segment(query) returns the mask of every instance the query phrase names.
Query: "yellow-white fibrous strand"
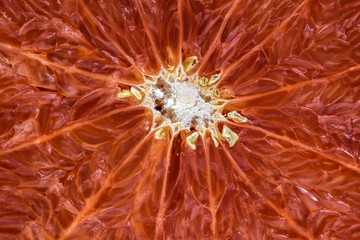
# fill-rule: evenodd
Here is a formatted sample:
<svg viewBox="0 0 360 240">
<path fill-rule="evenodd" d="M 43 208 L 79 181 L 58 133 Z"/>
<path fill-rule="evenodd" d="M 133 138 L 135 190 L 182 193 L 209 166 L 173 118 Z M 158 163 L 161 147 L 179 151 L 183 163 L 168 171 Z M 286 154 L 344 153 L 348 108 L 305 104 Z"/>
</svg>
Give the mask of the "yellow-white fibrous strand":
<svg viewBox="0 0 360 240">
<path fill-rule="evenodd" d="M 233 112 L 229 112 L 228 115 L 227 113 L 228 119 L 235 121 L 234 122 L 240 123 L 244 123 L 248 121 L 248 119 L 237 112 L 235 111 L 231 111 Z"/>
<path fill-rule="evenodd" d="M 223 126 L 222 137 L 225 138 L 228 142 L 230 147 L 233 147 L 238 140 L 239 138 L 239 136 L 235 133 L 228 127 L 225 125 Z"/>
<path fill-rule="evenodd" d="M 130 90 L 133 95 L 138 99 L 140 99 L 138 100 L 142 99 L 142 95 L 140 91 L 136 88 L 135 87 L 131 87 L 131 90 Z"/>
<path fill-rule="evenodd" d="M 125 89 L 120 91 L 117 95 L 118 98 L 123 98 L 134 97 L 138 99 L 139 100 L 140 100 L 142 99 L 142 95 L 140 91 L 136 88 L 135 87 L 131 87 L 130 90 Z"/>
<path fill-rule="evenodd" d="M 194 151 L 196 148 L 195 143 L 198 137 L 199 137 L 199 133 L 197 132 L 195 132 L 191 134 L 186 138 L 186 142 Z"/>
<path fill-rule="evenodd" d="M 163 128 L 161 128 L 157 130 L 154 135 L 156 140 L 165 139 L 166 137 L 166 135 Z"/>
<path fill-rule="evenodd" d="M 194 68 L 197 62 L 197 58 L 196 56 L 193 56 L 186 58 L 184 62 L 183 63 L 183 68 L 185 72 L 189 72 L 190 70 Z"/>
<path fill-rule="evenodd" d="M 121 91 L 117 94 L 118 99 L 119 98 L 125 98 L 133 96 L 132 95 L 132 93 L 128 90 L 123 90 Z"/>
<path fill-rule="evenodd" d="M 213 85 L 215 83 L 220 80 L 221 74 L 214 74 L 214 76 L 213 74 L 207 84 L 209 86 Z"/>
<path fill-rule="evenodd" d="M 218 147 L 219 146 L 219 142 L 217 138 L 216 138 L 214 134 L 211 134 L 211 138 L 215 146 Z"/>
</svg>

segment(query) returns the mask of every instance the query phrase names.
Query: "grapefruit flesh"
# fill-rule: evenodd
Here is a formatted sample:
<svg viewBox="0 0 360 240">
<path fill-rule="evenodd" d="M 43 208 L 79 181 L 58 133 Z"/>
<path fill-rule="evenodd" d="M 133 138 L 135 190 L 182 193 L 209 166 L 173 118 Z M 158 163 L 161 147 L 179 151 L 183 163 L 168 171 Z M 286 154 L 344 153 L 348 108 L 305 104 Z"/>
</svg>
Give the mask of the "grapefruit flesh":
<svg viewBox="0 0 360 240">
<path fill-rule="evenodd" d="M 360 239 L 360 7 L 358 1 L 307 0 L 285 1 L 253 1 L 237 0 L 207 1 L 195 0 L 59 1 L 0 0 L 0 239 L 348 239 Z M 194 108 L 196 118 L 205 117 L 208 123 L 200 127 L 197 120 L 190 124 L 180 124 L 183 118 L 191 119 L 192 111 L 173 116 L 182 106 L 165 114 L 161 111 L 171 108 L 169 101 L 180 101 L 181 97 L 169 97 L 186 91 L 185 85 L 201 95 L 196 97 L 212 107 L 195 106 L 212 112 L 201 114 Z M 151 92 L 159 79 L 166 82 L 159 93 Z"/>
</svg>

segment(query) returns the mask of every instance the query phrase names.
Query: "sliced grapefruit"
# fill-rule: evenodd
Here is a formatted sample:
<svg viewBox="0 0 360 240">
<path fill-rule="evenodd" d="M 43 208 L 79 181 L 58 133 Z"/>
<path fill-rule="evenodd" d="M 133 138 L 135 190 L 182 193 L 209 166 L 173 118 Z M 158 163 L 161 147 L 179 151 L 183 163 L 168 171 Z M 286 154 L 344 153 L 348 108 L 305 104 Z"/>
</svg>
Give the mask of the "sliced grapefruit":
<svg viewBox="0 0 360 240">
<path fill-rule="evenodd" d="M 240 0 L 206 1 L 194 0 L 58 1 L 0 0 L 0 239 L 276 239 L 360 239 L 360 14 L 358 1 L 322 1 L 318 0 L 290 1 L 250 1 Z"/>
</svg>

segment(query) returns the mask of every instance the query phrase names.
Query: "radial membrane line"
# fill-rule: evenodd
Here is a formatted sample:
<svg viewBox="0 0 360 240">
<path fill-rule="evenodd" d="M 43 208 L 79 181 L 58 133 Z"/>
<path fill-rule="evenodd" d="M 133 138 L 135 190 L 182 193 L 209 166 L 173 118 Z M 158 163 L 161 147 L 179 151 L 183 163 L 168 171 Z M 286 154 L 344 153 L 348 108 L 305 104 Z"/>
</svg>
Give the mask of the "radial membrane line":
<svg viewBox="0 0 360 240">
<path fill-rule="evenodd" d="M 139 5 L 139 0 L 135 0 L 138 12 L 140 16 L 141 21 L 143 25 L 146 35 L 150 42 L 153 50 L 155 54 L 155 57 L 159 62 L 162 65 L 161 57 L 160 56 L 157 48 L 153 38 L 150 32 L 149 31 L 147 23 L 146 25 L 146 20 L 144 18 L 143 13 Z"/>
<path fill-rule="evenodd" d="M 142 177 L 142 178 L 139 183 L 137 187 L 135 189 L 136 195 L 135 193 L 134 200 L 135 201 L 138 196 L 140 191 L 139 191 L 144 184 L 146 181 L 147 183 L 147 181 L 146 177 Z M 155 139 L 153 135 L 152 140 L 150 145 L 152 146 L 154 141 L 155 141 Z M 143 169 L 147 166 L 143 163 L 141 164 L 142 166 L 142 170 L 145 170 Z M 146 170 L 150 171 L 151 165 L 146 169 Z M 153 166 L 151 167 L 154 167 L 157 161 L 155 161 Z M 155 131 L 149 131 L 152 133 Z M 125 161 L 123 164 L 124 164 L 127 162 Z M 147 158 L 146 160 L 148 160 Z M 139 163 L 140 165 L 140 162 Z"/>
<path fill-rule="evenodd" d="M 309 80 L 301 82 L 291 85 L 273 90 L 265 92 L 257 93 L 250 95 L 246 96 L 242 96 L 236 97 L 232 99 L 228 100 L 226 100 L 226 103 L 231 103 L 245 101 L 251 100 L 269 95 L 280 92 L 293 90 L 300 86 L 301 86 L 314 83 L 315 82 L 324 82 L 329 81 L 325 78 L 320 78 L 322 79 L 313 80 Z"/>
<path fill-rule="evenodd" d="M 286 137 L 281 136 L 277 134 L 270 132 L 259 127 L 254 126 L 249 124 L 247 124 L 243 126 L 245 127 L 253 130 L 257 130 L 269 136 L 271 136 L 275 138 L 280 139 L 287 142 L 292 144 L 293 145 L 301 147 L 301 148 L 315 152 L 324 157 L 344 166 L 360 174 L 360 169 L 354 165 L 344 162 L 326 154 L 322 153 L 322 151 L 321 150 L 304 144 Z M 236 126 L 235 124 L 229 121 L 226 122 L 230 124 Z"/>
<path fill-rule="evenodd" d="M 281 170 L 281 168 L 277 166 L 273 159 L 267 156 L 265 156 L 261 155 L 261 153 L 255 150 L 251 150 L 257 153 L 257 155 L 271 163 L 272 167 L 277 170 L 282 178 L 283 179 L 292 179 L 288 175 L 283 173 Z M 295 184 L 291 182 L 287 181 L 283 181 L 284 183 L 294 187 L 300 187 L 306 190 L 310 193 L 310 191 L 307 187 L 300 184 Z M 322 206 L 328 208 L 328 207 L 321 203 Z M 281 191 L 281 195 L 282 195 L 284 199 L 284 196 L 282 192 Z M 253 167 L 251 168 L 257 171 L 259 170 L 253 168 Z M 332 208 L 330 209 L 334 210 L 336 209 Z"/>
<path fill-rule="evenodd" d="M 248 178 L 246 175 L 239 166 L 236 161 L 232 156 L 226 149 L 222 142 L 220 142 L 220 143 L 223 148 L 225 153 L 235 167 L 235 169 L 244 180 L 246 184 L 247 184 L 258 193 L 261 194 L 265 202 L 269 204 L 277 213 L 287 219 L 291 226 L 303 236 L 307 238 L 308 239 L 314 239 L 311 235 L 298 225 L 288 214 L 284 213 L 279 209 L 266 197 L 260 192 L 257 189 L 254 185 Z"/>
<path fill-rule="evenodd" d="M 48 14 L 49 13 L 45 11 L 41 8 L 40 8 L 32 3 L 32 1 L 29 1 L 24 4 L 27 6 L 27 9 L 30 8 L 32 13 L 37 17 L 40 18 L 42 16 L 46 16 L 48 18 L 52 16 Z"/>
<path fill-rule="evenodd" d="M 82 74 L 82 75 L 96 79 L 102 80 L 106 82 L 108 82 L 111 77 L 107 76 L 102 75 L 104 74 L 95 73 L 91 73 L 87 71 L 83 70 L 80 69 L 73 66 L 71 67 L 59 64 L 54 62 L 50 62 L 43 58 L 38 56 L 38 55 L 30 53 L 20 53 L 30 58 L 38 61 L 42 64 L 46 66 L 51 66 L 59 69 L 63 69 L 66 71 L 65 72 L 74 74 Z M 127 81 L 124 81 L 121 79 L 114 79 L 118 82 L 129 85 L 133 85 L 134 84 Z"/>
<path fill-rule="evenodd" d="M 212 230 L 214 238 L 215 239 L 217 238 L 216 225 L 216 214 L 215 203 L 213 198 L 213 194 L 211 184 L 211 168 L 209 152 L 206 144 L 205 143 L 205 134 L 201 139 L 202 143 L 204 147 L 204 153 L 206 161 L 206 167 L 208 176 L 207 180 L 209 192 L 209 201 L 212 218 L 213 219 L 212 224 Z"/>
<path fill-rule="evenodd" d="M 65 72 L 70 73 L 80 74 L 89 77 L 96 79 L 105 81 L 109 81 L 109 76 L 104 76 L 104 74 L 95 73 L 91 73 L 87 71 L 77 68 L 73 66 L 71 67 L 59 64 L 55 62 L 51 62 L 44 58 L 40 57 L 39 56 L 38 54 L 34 54 L 29 52 L 25 52 L 22 50 L 16 47 L 6 44 L 0 43 L 0 47 L 1 47 L 9 49 L 16 50 L 16 52 L 30 59 L 38 61 L 43 65 L 45 66 L 49 66 L 64 70 Z M 121 83 L 129 85 L 133 85 L 134 84 L 127 81 L 123 81 L 122 79 L 114 79 L 117 81 Z M 127 70 L 126 68 L 123 69 Z"/>
<path fill-rule="evenodd" d="M 255 173 L 259 176 L 258 177 L 272 184 L 276 185 L 276 180 L 271 179 L 267 179 L 265 178 L 260 174 Z M 240 149 L 241 155 L 244 159 L 247 159 L 246 154 L 246 153 L 243 146 L 242 145 Z M 246 160 L 248 163 L 250 167 L 250 168 L 254 170 L 254 172 L 261 172 L 253 166 L 250 162 Z M 254 152 L 258 153 L 257 151 Z M 226 149 L 228 149 L 227 147 Z"/>
<path fill-rule="evenodd" d="M 223 21 L 218 32 L 217 33 L 215 38 L 212 42 L 205 54 L 201 63 L 199 67 L 199 72 L 201 72 L 201 70 L 203 67 L 203 66 L 207 61 L 213 51 L 214 46 L 216 45 L 223 32 L 230 17 L 237 6 L 237 3 L 241 0 L 234 0 L 231 7 L 228 12 L 227 12 Z"/>
<path fill-rule="evenodd" d="M 306 85 L 314 83 L 325 82 L 330 82 L 329 78 L 334 78 L 349 71 L 358 70 L 360 70 L 360 63 L 359 65 L 353 66 L 342 71 L 325 77 L 312 79 L 308 79 L 304 81 L 298 82 L 294 84 L 283 87 L 273 90 L 265 92 L 253 94 L 252 95 L 235 97 L 232 99 L 226 100 L 227 103 L 231 103 L 241 101 L 245 101 L 250 100 L 269 95 L 275 93 L 285 91 L 293 90 L 300 86 Z"/>
<path fill-rule="evenodd" d="M 179 17 L 179 23 L 180 27 L 179 32 L 179 64 L 181 64 L 182 60 L 182 48 L 183 32 L 183 27 L 182 10 L 182 0 L 177 0 L 177 10 Z"/>
<path fill-rule="evenodd" d="M 225 76 L 230 72 L 240 63 L 249 57 L 254 53 L 257 51 L 273 37 L 274 33 L 275 33 L 284 27 L 291 19 L 293 17 L 302 9 L 307 1 L 308 0 L 304 0 L 286 19 L 282 21 L 280 25 L 274 29 L 271 34 L 268 35 L 265 39 L 255 46 L 249 51 L 236 61 L 231 64 L 224 72 L 222 77 L 219 82 L 221 82 L 221 79 L 225 79 Z"/>
<path fill-rule="evenodd" d="M 171 137 L 167 153 L 165 161 L 166 161 L 166 169 L 163 183 L 162 188 L 162 190 L 160 198 L 159 210 L 158 214 L 156 218 L 155 235 L 155 239 L 158 239 L 159 235 L 160 227 L 164 226 L 163 225 L 163 220 L 165 213 L 165 206 L 164 205 L 166 190 L 168 175 L 168 173 L 170 165 L 170 161 L 172 149 L 172 147 L 174 139 L 174 134 L 172 134 Z"/>
<path fill-rule="evenodd" d="M 313 82 L 317 82 L 324 81 L 324 80 L 329 81 L 329 78 L 333 78 L 350 71 L 359 70 L 360 68 L 360 64 L 358 64 L 348 68 L 325 77 L 310 79 L 305 80 L 288 86 L 281 89 L 277 89 L 273 91 L 281 90 L 286 88 L 290 88 L 303 85 L 309 84 Z M 215 84 L 215 88 L 217 88 L 221 81 L 220 81 Z M 240 86 L 245 85 L 247 82 L 237 85 Z M 265 92 L 263 93 L 258 93 L 261 94 L 266 94 L 270 92 Z M 244 97 L 239 97 L 242 98 Z M 253 94 L 252 96 L 254 96 Z"/>
<path fill-rule="evenodd" d="M 114 40 L 110 38 L 106 32 L 104 32 L 104 29 L 100 27 L 102 34 L 107 37 L 107 38 L 116 48 L 132 65 L 135 69 L 136 68 L 139 72 L 144 73 L 144 71 L 138 67 L 132 57 L 129 56 L 122 48 L 122 47 L 117 44 Z M 99 20 L 95 17 L 93 15 L 89 10 L 87 5 L 82 2 L 84 1 L 80 1 L 79 5 L 80 4 L 84 5 L 83 6 L 84 11 L 90 16 L 91 16 L 92 20 L 96 22 L 98 26 L 101 26 L 103 24 L 100 24 Z"/>
<path fill-rule="evenodd" d="M 256 154 L 259 158 L 262 158 L 267 160 L 267 162 L 270 162 L 272 168 L 276 169 L 279 173 L 283 179 L 289 178 L 290 177 L 286 175 L 281 171 L 280 167 L 277 166 L 273 159 L 267 156 L 265 156 L 255 149 L 251 149 L 252 152 Z M 254 171 L 260 172 L 259 169 L 257 169 L 248 161 L 251 167 Z M 271 183 L 276 184 L 276 182 L 272 181 L 271 182 Z M 243 151 L 245 150 L 241 149 L 242 153 L 243 153 L 245 152 Z M 261 178 L 267 181 L 269 181 L 262 177 Z M 245 155 L 243 154 L 243 155 L 245 159 Z"/>
<path fill-rule="evenodd" d="M 62 22 L 60 23 L 66 25 L 66 28 L 71 30 L 67 32 L 71 32 L 71 34 L 69 33 L 67 33 L 67 35 L 71 35 L 71 38 L 75 38 L 81 42 L 85 42 L 87 44 L 91 46 L 95 46 L 90 42 L 88 40 L 83 33 L 74 27 L 73 25 Z M 33 21 L 37 19 L 34 18 L 22 26 L 19 30 L 20 33 L 23 29 L 28 23 Z M 41 10 L 41 8 L 37 7 L 35 8 L 39 10 L 37 11 L 40 11 L 44 13 L 45 16 L 46 14 L 48 18 L 51 16 L 49 15 L 47 15 L 47 13 Z M 37 14 L 37 12 L 35 11 L 33 11 L 34 15 L 35 15 L 40 18 L 41 18 L 41 15 Z M 60 21 L 58 20 L 52 20 L 56 23 Z M 26 3 L 28 4 L 31 2 L 29 1 Z M 74 34 L 75 33 L 77 34 Z"/>
<path fill-rule="evenodd" d="M 35 139 L 30 140 L 30 142 L 25 142 L 6 150 L 2 150 L 0 153 L 0 156 L 7 153 L 19 150 L 20 149 L 30 146 L 34 144 L 38 144 L 49 140 L 63 133 L 65 133 L 72 130 L 82 126 L 86 124 L 90 124 L 98 120 L 117 113 L 127 110 L 136 109 L 134 108 L 139 108 L 139 106 L 135 106 L 131 107 L 127 107 L 119 109 L 109 112 L 106 114 L 102 116 L 84 121 L 82 122 L 75 122 L 71 124 L 70 125 L 55 131 L 50 134 L 46 135 L 42 135 L 42 136 Z"/>
<path fill-rule="evenodd" d="M 67 229 L 63 235 L 58 240 L 62 240 L 66 238 L 73 231 L 80 221 L 82 219 L 89 209 L 92 209 L 95 204 L 98 200 L 101 195 L 106 188 L 106 187 L 110 185 L 110 181 L 118 172 L 120 165 L 117 169 L 108 176 L 104 184 L 102 184 L 96 194 L 95 194 L 88 200 L 86 205 L 81 209 L 72 223 Z M 140 148 L 148 139 L 152 132 L 150 130 L 145 137 L 141 140 L 131 152 L 124 162 L 123 164 L 130 160 L 136 153 Z"/>
</svg>

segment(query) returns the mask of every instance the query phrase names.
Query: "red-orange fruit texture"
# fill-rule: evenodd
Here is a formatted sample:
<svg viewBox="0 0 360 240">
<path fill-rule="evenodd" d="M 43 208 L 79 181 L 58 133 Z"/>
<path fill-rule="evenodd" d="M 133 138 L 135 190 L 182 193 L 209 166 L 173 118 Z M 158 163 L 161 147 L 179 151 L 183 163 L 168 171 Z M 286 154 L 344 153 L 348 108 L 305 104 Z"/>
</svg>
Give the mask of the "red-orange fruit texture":
<svg viewBox="0 0 360 240">
<path fill-rule="evenodd" d="M 360 0 L 26 0 L 0 0 L 0 240 L 23 239 L 58 240 L 87 239 L 360 239 Z M 143 104 L 144 98 L 118 97 L 119 90 L 141 85 L 148 76 L 155 76 L 165 69 L 171 70 L 192 55 L 198 58 L 191 72 L 207 78 L 221 72 L 221 77 L 216 86 L 217 98 L 224 99 L 223 114 L 236 111 L 249 120 L 241 123 L 227 120 L 217 122 L 218 142 L 213 140 L 209 130 L 199 136 L 192 147 L 185 140 L 196 130 L 175 132 L 169 127 L 162 128 L 160 137 L 156 137 L 153 110 Z M 220 134 L 226 126 L 237 137 L 233 146 Z"/>
</svg>

